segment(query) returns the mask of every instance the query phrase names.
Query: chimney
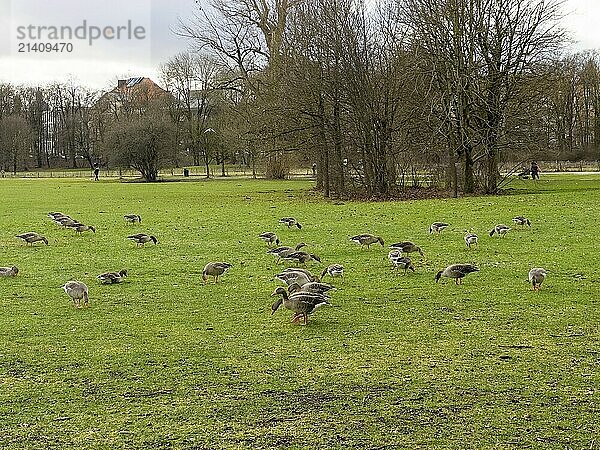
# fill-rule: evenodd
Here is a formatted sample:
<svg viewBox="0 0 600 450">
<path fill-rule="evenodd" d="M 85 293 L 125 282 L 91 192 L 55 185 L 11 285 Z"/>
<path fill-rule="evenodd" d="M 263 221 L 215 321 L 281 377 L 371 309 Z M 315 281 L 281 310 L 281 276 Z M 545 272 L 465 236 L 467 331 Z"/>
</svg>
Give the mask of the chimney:
<svg viewBox="0 0 600 450">
<path fill-rule="evenodd" d="M 127 80 L 118 80 L 118 88 L 120 89 L 124 89 L 126 86 Z"/>
</svg>

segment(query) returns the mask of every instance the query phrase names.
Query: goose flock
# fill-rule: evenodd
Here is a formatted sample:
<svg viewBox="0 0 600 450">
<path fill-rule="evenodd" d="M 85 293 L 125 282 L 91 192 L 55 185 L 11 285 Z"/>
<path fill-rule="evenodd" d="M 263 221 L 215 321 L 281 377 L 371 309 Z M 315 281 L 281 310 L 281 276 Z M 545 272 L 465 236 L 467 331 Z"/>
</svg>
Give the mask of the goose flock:
<svg viewBox="0 0 600 450">
<path fill-rule="evenodd" d="M 287 285 L 287 289 L 277 286 L 271 295 L 279 297 L 272 307 L 272 315 L 282 306 L 292 311 L 291 322 L 295 323 L 301 321 L 307 325 L 309 315 L 322 306 L 330 305 L 330 291 L 336 288 L 321 281 L 328 275 L 332 278 L 343 277 L 344 267 L 340 264 L 332 264 L 325 268 L 318 278 L 305 268 L 289 268 L 275 275 L 275 279 Z M 409 254 L 417 253 L 425 260 L 425 253 L 420 246 L 409 240 L 390 244 L 388 256 L 393 270 L 402 269 L 405 274 L 416 271 Z M 267 251 L 277 258 L 277 264 L 281 259 L 305 265 L 309 261 L 322 262 L 318 256 L 299 250 L 307 245 L 302 242 L 293 247 L 281 246 Z M 456 285 L 461 285 L 465 276 L 481 271 L 476 265 L 465 263 L 452 264 L 437 272 L 434 279 L 437 284 L 442 278 L 454 279 Z M 384 248 L 384 239 L 380 236 L 369 234 L 359 234 L 349 239 L 364 248 L 369 249 L 371 245 L 379 243 Z M 538 291 L 547 274 L 544 268 L 532 268 L 528 277 L 534 291 Z M 478 235 L 465 230 L 464 241 L 468 249 L 479 246 Z M 281 242 L 274 232 L 266 232 L 258 236 L 269 245 Z M 429 232 L 439 234 L 451 225 L 444 222 L 433 222 L 429 228 Z M 488 234 L 505 237 L 510 227 L 499 223 Z M 531 227 L 531 221 L 523 216 L 517 216 L 512 220 L 516 224 Z M 290 226 L 298 221 L 290 218 L 283 218 L 279 222 Z"/>
<path fill-rule="evenodd" d="M 89 305 L 88 286 L 84 283 L 76 280 L 70 280 L 61 287 L 72 300 L 75 308 L 88 307 Z M 88 231 L 96 233 L 96 227 L 85 224 L 67 215 L 60 212 L 50 212 L 47 215 L 53 222 L 65 228 L 71 228 L 78 234 Z M 119 272 L 113 271 L 98 274 L 97 278 L 101 284 L 119 284 L 127 277 L 128 273 L 127 269 L 121 269 Z M 36 232 L 26 232 L 17 235 L 14 237 L 21 239 L 27 244 L 32 246 L 37 242 L 43 242 L 47 245 L 50 245 L 48 239 Z M 142 233 L 126 236 L 139 246 L 143 245 L 148 242 L 158 243 L 156 237 Z M 19 269 L 15 266 L 10 267 L 0 267 L 0 277 L 10 277 L 15 276 L 19 273 Z M 129 223 L 141 223 L 141 216 L 134 214 L 125 214 L 124 219 Z"/>
<path fill-rule="evenodd" d="M 331 264 L 322 270 L 319 275 L 314 275 L 307 267 L 307 263 L 321 263 L 321 257 L 303 249 L 307 246 L 303 241 L 294 246 L 278 246 L 281 241 L 275 232 L 264 232 L 257 236 L 269 246 L 267 253 L 276 258 L 276 265 L 282 261 L 303 267 L 289 267 L 274 275 L 273 279 L 285 284 L 287 288 L 278 285 L 271 294 L 278 298 L 271 308 L 273 315 L 281 305 L 292 312 L 291 323 L 303 322 L 308 325 L 308 317 L 320 307 L 330 305 L 331 293 L 335 290 L 334 286 L 323 281 L 328 275 L 333 282 L 336 278 L 344 279 L 344 265 L 337 263 Z M 402 269 L 405 274 L 416 271 L 409 254 L 417 252 L 424 261 L 426 255 L 420 246 L 411 241 L 403 241 L 389 245 L 388 259 L 392 265 L 392 270 Z M 458 286 L 468 274 L 479 272 L 479 268 L 473 264 L 457 263 L 452 264 L 437 272 L 434 279 L 437 284 L 442 278 L 453 279 Z M 85 283 L 75 280 L 70 280 L 61 287 L 71 299 L 76 308 L 89 307 L 89 290 Z M 78 221 L 60 212 L 52 212 L 47 215 L 57 224 L 63 227 L 74 229 L 76 233 L 80 234 L 86 231 L 96 232 L 96 228 Z M 208 262 L 202 272 L 202 278 L 205 284 L 211 276 L 216 284 L 222 275 L 233 266 L 226 262 Z M 100 284 L 121 284 L 128 275 L 127 268 L 119 271 L 108 271 L 96 276 Z M 382 237 L 370 234 L 359 234 L 349 239 L 367 250 L 373 244 L 385 245 Z M 544 268 L 533 268 L 529 271 L 528 278 L 534 291 L 539 291 L 548 273 Z M 29 246 L 39 242 L 50 243 L 46 237 L 34 232 L 28 232 L 15 235 Z M 155 245 L 159 242 L 155 236 L 141 233 L 126 236 L 138 246 L 151 242 Z M 488 235 L 505 237 L 511 228 L 502 224 L 494 226 Z M 478 236 L 472 232 L 465 231 L 464 241 L 468 249 L 478 245 Z M 303 227 L 294 217 L 280 218 L 279 223 L 286 225 L 288 229 L 295 227 L 300 231 Z M 13 277 L 20 273 L 16 266 L 0 267 L 0 277 Z M 451 225 L 444 222 L 433 222 L 429 228 L 429 232 L 439 234 Z M 122 217 L 130 224 L 141 224 L 141 217 L 136 214 L 127 214 Z M 516 225 L 531 227 L 531 221 L 523 216 L 517 216 L 512 220 Z"/>
</svg>

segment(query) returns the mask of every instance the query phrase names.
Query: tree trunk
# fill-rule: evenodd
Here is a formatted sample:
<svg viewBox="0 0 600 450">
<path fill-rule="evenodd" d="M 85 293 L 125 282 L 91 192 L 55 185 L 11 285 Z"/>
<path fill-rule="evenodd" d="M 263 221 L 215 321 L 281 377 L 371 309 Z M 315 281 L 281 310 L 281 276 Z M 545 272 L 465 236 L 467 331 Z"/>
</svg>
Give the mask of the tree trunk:
<svg viewBox="0 0 600 450">
<path fill-rule="evenodd" d="M 339 102 L 336 98 L 333 108 L 334 132 L 334 150 L 337 176 L 336 191 L 339 196 L 345 192 L 345 176 L 344 172 L 345 168 L 343 163 L 342 148 L 341 126 L 340 119 L 340 107 Z"/>
<path fill-rule="evenodd" d="M 324 183 L 324 197 L 329 198 L 330 198 L 330 176 L 328 147 L 325 144 L 324 155 L 323 177 Z"/>
<path fill-rule="evenodd" d="M 464 192 L 469 194 L 475 192 L 474 171 L 474 162 L 472 156 L 472 146 L 467 142 L 464 146 L 464 154 L 465 158 L 464 171 Z"/>
</svg>

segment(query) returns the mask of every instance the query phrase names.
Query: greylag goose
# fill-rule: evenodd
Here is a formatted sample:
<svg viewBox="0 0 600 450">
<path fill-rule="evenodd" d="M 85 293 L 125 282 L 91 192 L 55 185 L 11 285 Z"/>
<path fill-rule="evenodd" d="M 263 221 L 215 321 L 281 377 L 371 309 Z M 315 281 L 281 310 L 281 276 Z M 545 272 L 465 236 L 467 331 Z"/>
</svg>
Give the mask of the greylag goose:
<svg viewBox="0 0 600 450">
<path fill-rule="evenodd" d="M 18 274 L 19 270 L 16 266 L 11 266 L 13 267 L 0 267 L 0 277 L 10 277 L 15 276 Z"/>
<path fill-rule="evenodd" d="M 298 251 L 306 245 L 305 243 L 298 243 L 295 248 L 290 247 L 286 246 L 278 247 L 274 249 L 268 250 L 267 253 L 272 255 L 277 258 L 276 264 L 277 263 L 279 263 L 280 259 L 294 252 Z"/>
<path fill-rule="evenodd" d="M 284 260 L 304 264 L 312 260 L 319 262 L 321 262 L 320 257 L 316 255 L 301 251 L 296 251 L 298 252 L 293 252 L 283 257 Z"/>
<path fill-rule="evenodd" d="M 280 218 L 279 223 L 285 224 L 289 228 L 295 226 L 299 229 L 303 228 L 302 227 L 302 226 L 295 218 L 291 217 L 286 217 L 288 218 Z"/>
<path fill-rule="evenodd" d="M 96 279 L 99 279 L 102 284 L 117 284 L 122 282 L 125 277 L 127 277 L 128 273 L 127 269 L 123 269 L 118 272 L 108 272 L 98 275 Z"/>
<path fill-rule="evenodd" d="M 269 246 L 274 243 L 275 245 L 279 245 L 280 241 L 276 234 L 272 232 L 267 232 L 260 234 L 258 237 L 268 244 Z"/>
<path fill-rule="evenodd" d="M 311 282 L 301 285 L 295 282 L 288 286 L 288 290 L 290 294 L 302 291 L 303 292 L 315 293 L 323 295 L 328 296 L 327 292 L 331 290 L 336 289 L 333 286 L 325 283 L 317 282 Z"/>
<path fill-rule="evenodd" d="M 409 253 L 418 252 L 423 258 L 424 254 L 421 248 L 422 247 L 420 247 L 412 242 L 408 241 L 403 241 L 405 242 L 401 242 L 390 245 L 390 248 L 395 250 L 399 250 L 403 253 Z"/>
<path fill-rule="evenodd" d="M 26 243 L 31 244 L 36 243 L 34 242 L 43 241 L 47 246 L 49 241 L 45 238 L 47 237 L 42 236 L 37 233 L 33 232 L 28 232 L 17 235 L 15 236 L 25 241 Z"/>
<path fill-rule="evenodd" d="M 131 235 L 126 238 L 130 239 L 135 242 L 139 246 L 151 241 L 156 245 L 158 242 L 156 237 L 152 236 L 142 233 Z"/>
<path fill-rule="evenodd" d="M 271 295 L 274 296 L 281 296 L 272 306 L 272 314 L 274 314 L 282 303 L 286 308 L 294 312 L 290 322 L 294 323 L 303 318 L 305 326 L 308 322 L 308 315 L 314 312 L 315 310 L 324 305 L 330 305 L 325 296 L 319 294 L 304 292 L 299 292 L 289 295 L 285 289 L 279 286 Z"/>
<path fill-rule="evenodd" d="M 479 268 L 471 264 L 453 264 L 438 272 L 435 277 L 435 281 L 438 282 L 442 276 L 443 277 L 454 278 L 457 285 L 462 283 L 461 279 L 470 273 L 479 271 Z"/>
<path fill-rule="evenodd" d="M 545 279 L 547 274 L 546 270 L 542 268 L 533 268 L 529 271 L 528 278 L 530 283 L 532 283 L 532 289 L 539 292 L 541 285 Z"/>
<path fill-rule="evenodd" d="M 350 240 L 358 244 L 362 247 L 366 246 L 368 249 L 373 243 L 379 242 L 383 248 L 384 242 L 381 237 L 370 234 L 360 234 L 362 235 L 357 235 L 350 238 Z"/>
<path fill-rule="evenodd" d="M 464 235 L 464 240 L 468 248 L 471 248 L 472 245 L 476 245 L 478 248 L 478 237 L 477 235 L 473 233 L 467 232 L 465 236 Z"/>
<path fill-rule="evenodd" d="M 212 276 L 214 280 L 214 284 L 218 282 L 218 277 L 220 276 L 232 266 L 231 264 L 223 262 L 209 262 L 204 268 L 202 277 L 205 284 L 209 276 Z"/>
<path fill-rule="evenodd" d="M 525 217 L 521 216 L 517 216 L 512 219 L 513 223 L 523 226 L 527 225 L 527 226 L 531 227 L 531 223 L 530 220 Z"/>
<path fill-rule="evenodd" d="M 401 250 L 394 249 L 389 252 L 388 258 L 393 265 L 395 270 L 396 268 L 403 267 L 405 275 L 408 269 L 415 273 L 415 269 L 409 257 L 403 257 Z"/>
<path fill-rule="evenodd" d="M 62 287 L 67 294 L 72 299 L 73 303 L 76 308 L 80 308 L 82 306 L 89 306 L 88 287 L 84 283 L 77 281 L 69 281 Z M 80 303 L 83 299 L 83 305 Z"/>
<path fill-rule="evenodd" d="M 127 214 L 123 216 L 124 218 L 127 222 L 132 224 L 137 223 L 141 223 L 141 216 L 134 214 Z"/>
<path fill-rule="evenodd" d="M 511 228 L 503 224 L 499 224 L 494 227 L 489 233 L 490 236 L 493 236 L 495 233 L 502 237 L 504 237 L 509 230 L 511 230 Z"/>
<path fill-rule="evenodd" d="M 321 278 L 325 277 L 325 275 L 329 275 L 333 278 L 338 277 L 338 276 L 343 278 L 344 274 L 344 268 L 342 265 L 338 264 L 332 264 L 323 270 L 321 274 Z"/>
<path fill-rule="evenodd" d="M 86 231 L 91 231 L 95 234 L 96 230 L 94 226 L 90 226 L 82 224 L 77 224 L 69 227 L 73 228 L 78 234 L 81 234 Z"/>
<path fill-rule="evenodd" d="M 299 271 L 286 271 L 276 274 L 274 278 L 290 286 L 292 283 L 296 283 L 302 286 L 306 284 L 314 281 L 313 277 L 305 272 Z"/>
<path fill-rule="evenodd" d="M 435 222 L 430 225 L 429 232 L 432 233 L 437 232 L 438 234 L 450 225 L 448 223 L 440 222 Z"/>
</svg>

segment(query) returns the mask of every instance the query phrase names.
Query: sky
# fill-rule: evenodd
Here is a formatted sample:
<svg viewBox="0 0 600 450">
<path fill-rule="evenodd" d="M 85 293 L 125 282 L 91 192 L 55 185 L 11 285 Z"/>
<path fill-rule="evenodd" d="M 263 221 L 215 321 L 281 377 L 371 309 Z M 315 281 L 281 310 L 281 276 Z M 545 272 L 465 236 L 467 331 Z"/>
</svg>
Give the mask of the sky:
<svg viewBox="0 0 600 450">
<path fill-rule="evenodd" d="M 108 89 L 116 85 L 117 79 L 141 76 L 148 76 L 159 83 L 159 66 L 172 56 L 187 49 L 190 43 L 174 33 L 180 21 L 191 17 L 196 8 L 194 0 L 105 0 L 101 1 L 69 0 L 0 0 L 0 82 L 10 82 L 14 84 L 43 85 L 55 82 L 71 81 L 95 89 Z M 566 14 L 563 25 L 570 33 L 574 41 L 573 50 L 600 49 L 600 0 L 565 0 L 564 10 Z M 51 52 L 34 51 L 32 45 L 43 41 Z M 67 40 L 69 33 L 75 34 L 77 39 Z M 62 42 L 71 42 L 73 47 L 63 46 Z"/>
</svg>

